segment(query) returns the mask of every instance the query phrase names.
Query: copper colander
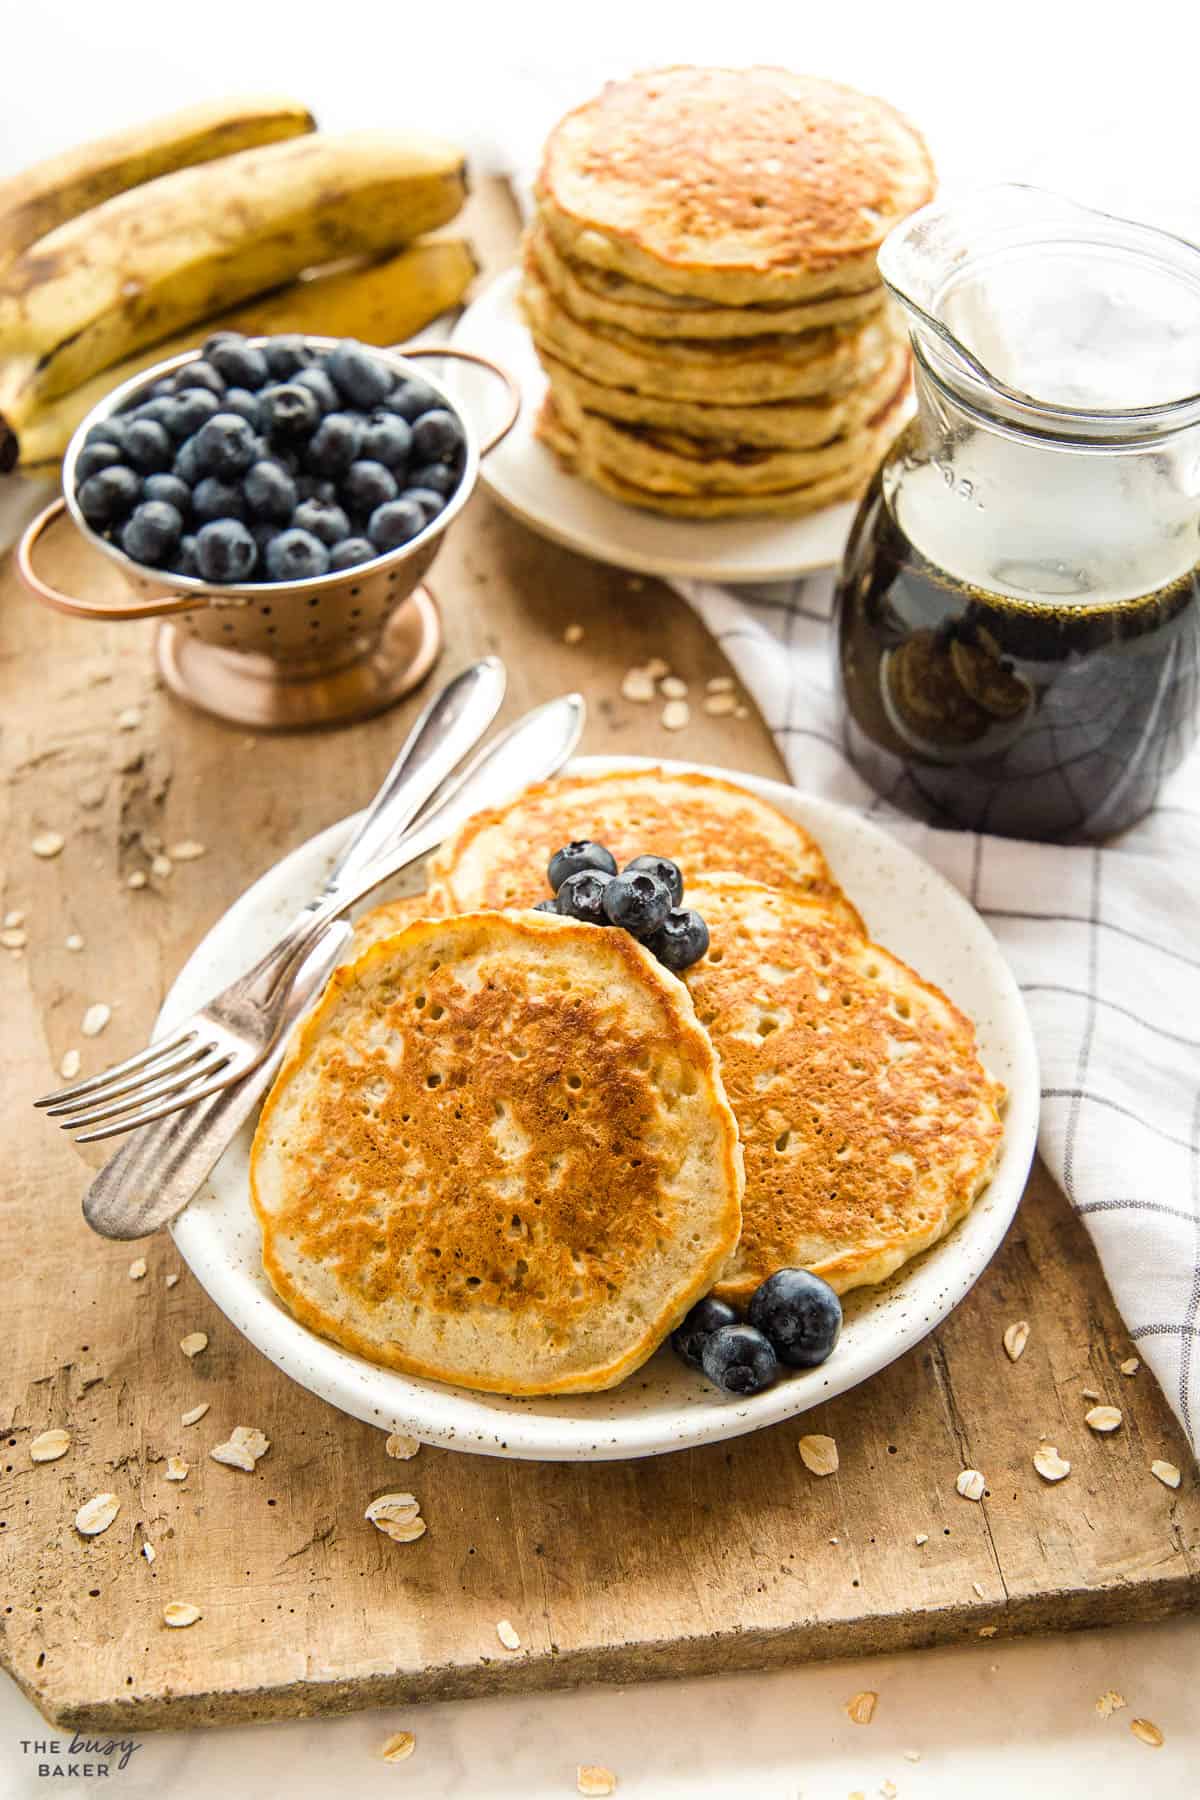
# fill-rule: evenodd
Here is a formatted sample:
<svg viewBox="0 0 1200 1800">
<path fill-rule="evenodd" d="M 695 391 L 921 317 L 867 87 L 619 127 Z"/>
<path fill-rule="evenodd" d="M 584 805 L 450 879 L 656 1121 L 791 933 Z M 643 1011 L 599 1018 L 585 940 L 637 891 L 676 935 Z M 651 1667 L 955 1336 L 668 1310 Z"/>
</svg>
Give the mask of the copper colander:
<svg viewBox="0 0 1200 1800">
<path fill-rule="evenodd" d="M 64 493 L 30 523 L 17 549 L 17 568 L 26 587 L 41 603 L 77 617 L 108 620 L 161 619 L 155 653 L 167 685 L 181 697 L 222 718 L 259 729 L 304 727 L 339 723 L 380 711 L 424 679 L 440 651 L 441 630 L 436 603 L 423 581 L 448 528 L 473 492 L 480 460 L 509 432 L 519 412 L 520 396 L 508 372 L 476 353 L 440 345 L 377 353 L 401 376 L 416 376 L 415 360 L 439 356 L 477 365 L 500 378 L 509 401 L 504 422 L 481 445 L 471 420 L 438 382 L 420 374 L 463 424 L 467 455 L 458 487 L 440 514 L 412 541 L 367 563 L 308 581 L 220 587 L 139 564 L 88 526 L 75 501 L 75 464 L 89 431 L 201 354 L 198 349 L 164 361 L 114 390 L 80 423 L 66 451 L 62 475 Z M 36 572 L 32 553 L 45 531 L 66 512 L 81 536 L 119 566 L 133 598 L 114 602 L 63 593 Z M 306 340 L 314 348 L 333 348 L 336 340 L 313 336 Z"/>
</svg>

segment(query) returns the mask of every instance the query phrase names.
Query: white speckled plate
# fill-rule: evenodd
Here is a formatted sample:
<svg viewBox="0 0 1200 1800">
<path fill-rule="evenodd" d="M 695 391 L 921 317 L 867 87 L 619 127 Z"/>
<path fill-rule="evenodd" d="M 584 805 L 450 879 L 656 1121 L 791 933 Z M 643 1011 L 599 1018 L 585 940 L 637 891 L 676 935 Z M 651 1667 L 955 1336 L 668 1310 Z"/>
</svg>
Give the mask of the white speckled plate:
<svg viewBox="0 0 1200 1800">
<path fill-rule="evenodd" d="M 781 579 L 833 566 L 840 561 L 855 511 L 853 502 L 838 503 L 797 519 L 763 517 L 704 520 L 673 518 L 625 505 L 565 470 L 550 449 L 534 437 L 534 424 L 548 384 L 528 331 L 514 304 L 519 275 L 513 270 L 498 277 L 466 311 L 453 334 L 454 344 L 494 358 L 514 376 L 522 392 L 522 413 L 509 436 L 481 462 L 480 481 L 505 509 L 543 536 L 593 558 L 635 572 L 670 578 L 694 578 L 737 583 Z M 480 377 L 457 368 L 446 376 L 447 385 L 473 390 Z M 488 398 L 480 385 L 480 404 Z"/>
<path fill-rule="evenodd" d="M 234 1142 L 204 1190 L 171 1228 L 180 1252 L 233 1325 L 293 1379 L 355 1417 L 461 1451 L 545 1460 L 602 1460 L 655 1454 L 730 1437 L 785 1419 L 860 1383 L 909 1350 L 964 1297 L 997 1249 L 1017 1207 L 1035 1148 L 1039 1097 L 1036 1051 L 1019 991 L 987 928 L 965 899 L 913 853 L 851 812 L 771 781 L 745 776 L 737 779 L 813 831 L 876 938 L 941 987 L 975 1020 L 985 1062 L 1010 1090 L 1003 1152 L 994 1180 L 968 1217 L 953 1233 L 883 1286 L 847 1295 L 845 1326 L 835 1353 L 821 1369 L 791 1375 L 748 1402 L 726 1399 L 665 1348 L 616 1390 L 594 1396 L 518 1399 L 477 1393 L 381 1369 L 326 1342 L 295 1321 L 277 1300 L 261 1271 L 258 1230 L 248 1200 L 249 1128 Z M 168 995 L 159 1026 L 183 1017 L 266 946 L 320 881 L 350 826 L 345 820 L 299 848 L 244 895 L 199 945 Z M 627 765 L 638 759 L 580 758 L 580 772 Z"/>
</svg>

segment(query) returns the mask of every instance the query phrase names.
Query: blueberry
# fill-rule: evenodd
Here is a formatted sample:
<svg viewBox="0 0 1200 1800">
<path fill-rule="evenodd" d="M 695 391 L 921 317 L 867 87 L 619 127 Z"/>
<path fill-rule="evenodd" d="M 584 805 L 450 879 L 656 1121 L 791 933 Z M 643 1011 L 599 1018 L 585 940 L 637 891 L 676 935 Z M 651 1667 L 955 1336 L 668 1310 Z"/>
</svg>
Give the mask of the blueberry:
<svg viewBox="0 0 1200 1800">
<path fill-rule="evenodd" d="M 116 444 L 102 441 L 92 443 L 85 443 L 76 459 L 75 466 L 75 475 L 77 484 L 81 484 L 101 470 L 122 463 L 123 454 Z"/>
<path fill-rule="evenodd" d="M 647 947 L 664 966 L 676 972 L 684 970 L 696 962 L 706 953 L 710 941 L 708 927 L 699 913 L 689 909 L 672 909 L 653 936 L 646 940 Z"/>
<path fill-rule="evenodd" d="M 177 408 L 175 400 L 169 396 L 150 399 L 137 406 L 130 415 L 131 419 L 150 420 L 159 424 L 172 436 L 177 419 Z"/>
<path fill-rule="evenodd" d="M 324 414 L 338 410 L 342 403 L 337 390 L 325 370 L 315 365 L 298 372 L 293 378 L 291 384 L 307 388 L 313 395 L 317 402 L 320 412 Z"/>
<path fill-rule="evenodd" d="M 323 479 L 307 474 L 300 474 L 296 482 L 298 495 L 301 500 L 317 499 L 327 504 L 337 504 L 337 487 L 335 482 Z"/>
<path fill-rule="evenodd" d="M 702 1347 L 701 1366 L 708 1379 L 725 1392 L 738 1396 L 749 1396 L 764 1391 L 778 1379 L 779 1363 L 771 1343 L 759 1330 L 747 1324 L 733 1323 L 722 1325 L 708 1336 Z"/>
<path fill-rule="evenodd" d="M 144 473 L 164 471 L 171 467 L 175 453 L 172 442 L 163 426 L 154 421 L 135 418 L 130 423 L 125 432 L 125 450 L 127 460 Z"/>
<path fill-rule="evenodd" d="M 412 448 L 414 457 L 421 462 L 451 464 L 460 456 L 465 444 L 462 426 L 454 414 L 444 409 L 435 409 L 422 414 L 413 425 Z"/>
<path fill-rule="evenodd" d="M 168 504 L 180 513 L 181 518 L 186 518 L 191 506 L 192 494 L 187 484 L 173 474 L 156 473 L 146 477 L 142 487 L 143 500 L 149 502 L 162 502 Z"/>
<path fill-rule="evenodd" d="M 410 471 L 408 478 L 414 488 L 428 488 L 447 497 L 453 494 L 459 485 L 460 475 L 444 463 L 430 463 Z"/>
<path fill-rule="evenodd" d="M 703 1347 L 712 1333 L 723 1326 L 738 1323 L 738 1316 L 734 1307 L 710 1294 L 693 1306 L 681 1323 L 671 1335 L 671 1344 L 679 1356 L 693 1368 L 700 1370 Z"/>
<path fill-rule="evenodd" d="M 679 907 L 683 896 L 684 886 L 682 872 L 674 861 L 666 858 L 650 855 L 641 855 L 631 860 L 625 867 L 624 874 L 644 870 L 655 875 L 669 887 L 673 907 Z"/>
<path fill-rule="evenodd" d="M 230 334 L 221 341 L 210 340 L 210 345 L 205 345 L 205 359 L 228 386 L 248 390 L 256 390 L 266 385 L 270 378 L 268 363 L 263 351 Z"/>
<path fill-rule="evenodd" d="M 609 881 L 604 894 L 604 911 L 610 922 L 626 930 L 639 939 L 647 939 L 656 932 L 672 909 L 670 891 L 666 883 L 646 869 L 616 875 Z"/>
<path fill-rule="evenodd" d="M 370 517 L 367 523 L 367 535 L 380 553 L 397 548 L 415 538 L 425 527 L 425 517 L 420 507 L 404 500 L 395 500 L 379 507 Z"/>
<path fill-rule="evenodd" d="M 286 379 L 312 363 L 315 355 L 301 335 L 287 334 L 273 338 L 264 347 L 263 351 L 270 374 L 277 381 Z"/>
<path fill-rule="evenodd" d="M 137 506 L 123 528 L 120 540 L 124 552 L 138 563 L 156 565 L 165 560 L 175 548 L 182 536 L 183 520 L 176 507 L 165 502 L 151 500 Z"/>
<path fill-rule="evenodd" d="M 313 474 L 325 478 L 335 478 L 344 473 L 357 458 L 362 437 L 362 426 L 357 418 L 345 412 L 326 414 L 313 434 L 307 447 L 306 458 L 307 467 Z"/>
<path fill-rule="evenodd" d="M 177 401 L 176 425 L 173 429 L 174 437 L 186 439 L 196 432 L 221 410 L 220 403 L 216 397 L 203 388 L 195 388 L 179 394 Z"/>
<path fill-rule="evenodd" d="M 404 419 L 395 414 L 380 410 L 373 415 L 364 428 L 360 450 L 362 457 L 381 463 L 390 469 L 397 470 L 406 465 L 411 451 L 411 429 Z"/>
<path fill-rule="evenodd" d="M 84 442 L 89 446 L 102 443 L 114 445 L 123 452 L 125 445 L 125 434 L 128 421 L 120 418 L 112 418 L 99 422 L 90 428 L 86 435 Z"/>
<path fill-rule="evenodd" d="M 608 920 L 602 907 L 605 888 L 613 878 L 607 871 L 593 867 L 588 867 L 568 876 L 558 888 L 556 906 L 560 915 L 599 925 L 608 925 Z"/>
<path fill-rule="evenodd" d="M 200 359 L 183 367 L 176 375 L 176 392 L 181 396 L 188 390 L 205 390 L 215 397 L 221 396 L 225 393 L 226 383 L 211 364 L 204 360 Z"/>
<path fill-rule="evenodd" d="M 351 404 L 368 411 L 384 400 L 394 385 L 393 373 L 380 359 L 354 340 L 345 340 L 334 348 L 326 357 L 326 368 L 338 390 Z"/>
<path fill-rule="evenodd" d="M 235 414 L 245 419 L 255 431 L 261 430 L 263 422 L 257 398 L 251 391 L 241 388 L 230 388 L 223 397 L 220 411 Z"/>
<path fill-rule="evenodd" d="M 291 523 L 297 529 L 312 536 L 328 547 L 338 544 L 349 537 L 351 529 L 349 518 L 341 507 L 313 499 L 304 502 L 295 508 Z"/>
<path fill-rule="evenodd" d="M 423 414 L 443 406 L 442 397 L 426 383 L 417 378 L 407 378 L 399 381 L 389 394 L 383 404 L 388 411 L 395 413 L 411 424 Z"/>
<path fill-rule="evenodd" d="M 198 539 L 193 535 L 185 535 L 180 541 L 174 558 L 168 566 L 173 573 L 195 578 L 199 576 L 199 570 L 196 553 Z"/>
<path fill-rule="evenodd" d="M 573 840 L 553 854 L 548 865 L 548 878 L 550 886 L 556 893 L 570 876 L 583 870 L 599 870 L 612 877 L 617 873 L 617 860 L 605 847 L 590 840 Z"/>
<path fill-rule="evenodd" d="M 781 1363 L 800 1368 L 815 1367 L 826 1360 L 836 1345 L 844 1316 L 839 1298 L 827 1282 L 803 1268 L 785 1267 L 772 1274 L 756 1289 L 749 1302 L 747 1320 L 769 1339 Z"/>
<path fill-rule="evenodd" d="M 239 345 L 247 342 L 244 334 L 233 330 L 222 330 L 211 334 L 205 341 L 201 349 L 201 355 L 203 359 L 211 361 L 212 352 L 216 347 L 231 344 Z"/>
<path fill-rule="evenodd" d="M 167 376 L 156 382 L 149 390 L 151 398 L 157 400 L 173 396 L 177 391 L 175 376 Z"/>
<path fill-rule="evenodd" d="M 265 387 L 259 397 L 260 415 L 265 429 L 271 437 L 284 440 L 306 437 L 314 430 L 320 417 L 320 410 L 316 399 L 309 389 L 294 383 Z"/>
<path fill-rule="evenodd" d="M 350 568 L 372 559 L 378 554 L 375 548 L 367 539 L 360 537 L 346 537 L 332 547 L 329 566 L 331 571 L 338 571 Z"/>
<path fill-rule="evenodd" d="M 352 512 L 367 514 L 395 499 L 398 493 L 397 484 L 391 472 L 382 463 L 368 460 L 357 460 L 348 469 L 341 482 L 341 497 Z"/>
<path fill-rule="evenodd" d="M 556 898 L 550 897 L 537 901 L 532 909 L 544 913 L 549 913 L 560 916 Z"/>
<path fill-rule="evenodd" d="M 194 486 L 200 478 L 200 470 L 197 463 L 195 437 L 191 436 L 182 443 L 176 455 L 171 472 L 189 486 Z"/>
<path fill-rule="evenodd" d="M 274 538 L 280 534 L 281 526 L 273 521 L 248 521 L 248 528 L 259 552 L 259 569 L 265 567 L 265 555 L 267 547 Z"/>
<path fill-rule="evenodd" d="M 205 522 L 223 520 L 244 521 L 246 514 L 246 503 L 240 488 L 213 476 L 207 476 L 198 483 L 192 493 L 192 511 L 197 520 Z"/>
<path fill-rule="evenodd" d="M 246 420 L 235 414 L 220 412 L 205 423 L 196 434 L 196 463 L 202 474 L 226 478 L 240 475 L 255 461 L 259 446 L 255 432 Z"/>
<path fill-rule="evenodd" d="M 290 473 L 277 461 L 264 459 L 252 464 L 243 478 L 242 489 L 248 511 L 254 519 L 282 524 L 288 521 L 297 505 L 298 497 L 296 483 Z"/>
<path fill-rule="evenodd" d="M 309 531 L 293 528 L 280 533 L 271 540 L 266 552 L 266 564 L 270 577 L 277 581 L 309 579 L 325 574 L 329 566 L 329 553 L 325 545 Z"/>
<path fill-rule="evenodd" d="M 94 528 L 101 529 L 126 517 L 138 502 L 141 495 L 141 481 L 135 472 L 124 465 L 115 465 L 98 471 L 78 488 L 76 498 L 83 516 Z"/>
<path fill-rule="evenodd" d="M 445 508 L 446 501 L 442 494 L 431 489 L 418 487 L 413 487 L 405 490 L 401 497 L 410 503 L 419 506 L 427 523 Z"/>
<path fill-rule="evenodd" d="M 219 583 L 232 583 L 244 581 L 254 569 L 258 554 L 256 543 L 244 524 L 233 518 L 221 518 L 205 524 L 197 534 L 195 555 L 198 572 L 204 580 Z"/>
</svg>

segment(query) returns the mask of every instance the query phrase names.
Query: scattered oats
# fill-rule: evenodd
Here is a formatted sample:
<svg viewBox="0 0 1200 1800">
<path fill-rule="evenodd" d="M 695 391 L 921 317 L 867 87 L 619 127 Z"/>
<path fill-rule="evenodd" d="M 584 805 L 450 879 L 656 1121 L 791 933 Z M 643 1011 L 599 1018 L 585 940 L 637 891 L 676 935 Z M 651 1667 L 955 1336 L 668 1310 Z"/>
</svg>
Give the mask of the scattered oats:
<svg viewBox="0 0 1200 1800">
<path fill-rule="evenodd" d="M 504 1647 L 515 1652 L 521 1647 L 521 1640 L 511 1621 L 505 1617 L 497 1622 L 496 1628 L 497 1636 Z"/>
<path fill-rule="evenodd" d="M 105 1029 L 111 1018 L 111 1009 L 106 1003 L 95 1003 L 86 1010 L 81 1026 L 82 1035 L 89 1038 L 97 1036 Z"/>
<path fill-rule="evenodd" d="M 585 634 L 583 625 L 576 623 L 572 623 L 564 630 L 563 640 L 566 645 L 571 646 L 579 644 L 583 639 Z"/>
<path fill-rule="evenodd" d="M 837 1545 L 841 1540 L 836 1536 L 831 1536 L 828 1542 L 832 1545 Z"/>
<path fill-rule="evenodd" d="M 420 1439 L 407 1434 L 391 1433 L 385 1441 L 385 1452 L 391 1458 L 399 1460 L 410 1460 L 417 1455 L 421 1447 Z"/>
<path fill-rule="evenodd" d="M 1042 1444 L 1032 1458 L 1033 1464 L 1038 1473 L 1048 1482 L 1056 1482 L 1065 1478 L 1070 1473 L 1071 1465 L 1069 1461 L 1061 1457 L 1056 1446 Z"/>
<path fill-rule="evenodd" d="M 653 681 L 658 681 L 669 675 L 671 671 L 669 663 L 661 657 L 650 657 L 644 666 L 647 674 Z"/>
<path fill-rule="evenodd" d="M 1100 1433 L 1108 1433 L 1117 1429 L 1122 1424 L 1122 1414 L 1119 1408 L 1108 1405 L 1098 1405 L 1091 1408 L 1085 1415 L 1085 1423 L 1094 1431 Z"/>
<path fill-rule="evenodd" d="M 127 887 L 134 890 L 144 889 L 148 884 L 148 876 L 144 870 L 139 869 L 131 872 L 127 878 Z"/>
<path fill-rule="evenodd" d="M 192 1625 L 202 1618 L 201 1610 L 192 1603 L 175 1601 L 164 1605 L 162 1616 L 165 1624 L 172 1628 L 184 1628 Z"/>
<path fill-rule="evenodd" d="M 236 1426 L 230 1434 L 230 1442 L 246 1450 L 256 1463 L 270 1449 L 270 1440 L 257 1428 Z"/>
<path fill-rule="evenodd" d="M 1151 1721 L 1146 1719 L 1136 1717 L 1131 1720 L 1130 1725 L 1131 1732 L 1141 1741 L 1151 1747 L 1162 1747 L 1164 1742 L 1163 1732 Z"/>
<path fill-rule="evenodd" d="M 735 687 L 735 682 L 733 678 L 727 675 L 723 675 L 709 678 L 706 682 L 706 692 L 713 694 L 732 691 Z"/>
<path fill-rule="evenodd" d="M 978 1597 L 982 1598 L 984 1593 L 983 1586 L 977 1581 L 973 1581 L 972 1586 L 973 1590 Z"/>
<path fill-rule="evenodd" d="M 82 951 L 84 947 L 84 940 L 80 934 L 76 933 L 71 933 L 65 940 L 65 946 L 69 951 L 76 952 Z"/>
<path fill-rule="evenodd" d="M 206 854 L 206 846 L 193 840 L 184 840 L 169 848 L 168 854 L 173 862 L 197 860 Z"/>
<path fill-rule="evenodd" d="M 22 949 L 27 945 L 28 935 L 24 929 L 17 927 L 6 927 L 0 933 L 0 945 L 7 949 L 15 951 Z"/>
<path fill-rule="evenodd" d="M 73 1079 L 79 1074 L 81 1067 L 81 1055 L 77 1049 L 72 1048 L 65 1052 L 59 1066 L 59 1071 L 62 1078 L 69 1081 Z"/>
<path fill-rule="evenodd" d="M 995 1637 L 998 1629 L 996 1625 L 992 1624 L 979 1628 L 978 1635 L 981 1639 L 989 1639 Z"/>
<path fill-rule="evenodd" d="M 1003 1335 L 1003 1346 L 1010 1360 L 1015 1363 L 1021 1356 L 1026 1346 L 1030 1331 L 1030 1326 L 1028 1320 L 1019 1320 L 1007 1327 Z"/>
<path fill-rule="evenodd" d="M 1084 1399 L 1096 1402 L 1101 1399 L 1101 1395 L 1095 1390 L 1091 1388 L 1085 1388 L 1081 1390 L 1081 1395 Z"/>
<path fill-rule="evenodd" d="M 245 1446 L 230 1441 L 216 1446 L 210 1450 L 210 1458 L 221 1464 L 237 1468 L 245 1472 L 253 1472 L 256 1460 Z"/>
<path fill-rule="evenodd" d="M 622 682 L 620 693 L 627 700 L 639 703 L 647 703 L 655 699 L 655 689 L 654 682 L 647 670 L 635 667 L 628 670 Z"/>
<path fill-rule="evenodd" d="M 121 731 L 130 731 L 138 728 L 141 723 L 141 712 L 135 707 L 129 707 L 119 712 L 116 718 L 116 728 Z"/>
<path fill-rule="evenodd" d="M 705 713 L 715 717 L 732 715 L 735 711 L 737 706 L 736 696 L 723 692 L 706 696 L 703 704 Z"/>
<path fill-rule="evenodd" d="M 1114 1711 L 1124 1708 L 1127 1704 L 1123 1696 L 1116 1689 L 1109 1689 L 1098 1697 L 1095 1703 L 1095 1711 L 1103 1719 L 1107 1719 Z"/>
<path fill-rule="evenodd" d="M 397 1763 L 411 1756 L 415 1748 L 415 1735 L 409 1731 L 400 1731 L 389 1737 L 383 1745 L 380 1752 L 382 1759 L 390 1763 Z"/>
<path fill-rule="evenodd" d="M 916 1535 L 914 1542 L 917 1546 L 921 1546 L 929 1541 L 928 1533 L 920 1533 Z"/>
<path fill-rule="evenodd" d="M 878 1698 L 878 1693 L 868 1690 L 854 1695 L 845 1705 L 846 1712 L 851 1721 L 860 1725 L 869 1724 L 873 1718 Z"/>
<path fill-rule="evenodd" d="M 144 1541 L 141 1547 L 141 1553 L 148 1564 L 153 1564 L 156 1558 L 156 1553 L 152 1544 L 148 1541 Z"/>
<path fill-rule="evenodd" d="M 883 1800 L 896 1800 L 899 1791 L 895 1784 L 889 1779 L 885 1779 L 880 1788 L 879 1793 L 883 1798 Z"/>
<path fill-rule="evenodd" d="M 178 1456 L 168 1456 L 166 1470 L 166 1479 L 175 1482 L 181 1482 L 186 1479 L 190 1471 L 190 1465 L 186 1460 Z"/>
<path fill-rule="evenodd" d="M 32 1441 L 29 1447 L 30 1458 L 35 1464 L 57 1460 L 67 1453 L 71 1444 L 70 1434 L 63 1428 L 53 1428 L 42 1433 Z"/>
<path fill-rule="evenodd" d="M 600 1765 L 577 1765 L 577 1790 L 579 1794 L 593 1798 L 611 1796 L 616 1790 L 617 1778 L 609 1769 Z"/>
<path fill-rule="evenodd" d="M 165 1281 L 165 1286 L 169 1289 L 173 1288 L 178 1282 L 180 1278 L 178 1273 L 173 1272 L 166 1274 Z"/>
<path fill-rule="evenodd" d="M 180 1341 L 180 1348 L 187 1357 L 193 1358 L 204 1351 L 208 1344 L 208 1338 L 206 1333 L 198 1331 L 189 1334 Z"/>
<path fill-rule="evenodd" d="M 667 674 L 662 677 L 659 682 L 659 690 L 664 697 L 670 699 L 684 699 L 688 697 L 689 690 L 688 683 L 678 676 Z"/>
<path fill-rule="evenodd" d="M 661 725 L 665 730 L 676 731 L 684 729 L 690 721 L 690 709 L 687 701 L 682 699 L 668 699 L 661 714 Z"/>
<path fill-rule="evenodd" d="M 102 1493 L 85 1502 L 75 1515 L 75 1527 L 82 1536 L 93 1536 L 102 1533 L 111 1525 L 120 1509 L 121 1503 L 113 1493 Z"/>
<path fill-rule="evenodd" d="M 378 1497 L 367 1507 L 364 1517 L 379 1530 L 397 1542 L 411 1542 L 423 1535 L 426 1529 L 425 1521 L 420 1517 L 419 1504 L 411 1494 L 389 1494 Z"/>
<path fill-rule="evenodd" d="M 836 1472 L 839 1466 L 839 1457 L 835 1440 L 831 1437 L 819 1434 L 812 1434 L 802 1437 L 797 1443 L 802 1462 L 815 1476 L 824 1477 Z"/>
<path fill-rule="evenodd" d="M 23 911 L 14 909 L 5 914 L 3 920 L 4 929 L 17 929 L 25 923 L 25 915 Z"/>
<path fill-rule="evenodd" d="M 196 1424 L 206 1415 L 210 1408 L 210 1403 L 203 1402 L 181 1414 L 181 1422 L 184 1427 Z"/>
<path fill-rule="evenodd" d="M 1171 1462 L 1161 1459 L 1155 1459 L 1150 1466 L 1150 1472 L 1163 1484 L 1173 1489 L 1177 1489 L 1181 1482 L 1181 1470 Z"/>
<path fill-rule="evenodd" d="M 985 1477 L 980 1471 L 968 1468 L 961 1471 L 956 1480 L 956 1490 L 961 1497 L 977 1502 L 982 1499 L 985 1489 Z"/>
<path fill-rule="evenodd" d="M 904 1759 L 909 1762 L 915 1764 L 921 1760 L 921 1754 L 919 1750 L 913 1749 L 906 1749 L 902 1753 Z"/>
<path fill-rule="evenodd" d="M 1131 1356 L 1120 1363 L 1120 1372 L 1123 1376 L 1130 1377 L 1134 1376 L 1137 1372 L 1140 1366 L 1140 1360 L 1135 1356 Z"/>
<path fill-rule="evenodd" d="M 130 1280 L 139 1280 L 145 1277 L 147 1270 L 147 1265 L 144 1258 L 136 1258 L 129 1266 L 128 1273 Z"/>
<path fill-rule="evenodd" d="M 161 854 L 157 854 L 151 860 L 151 872 L 160 879 L 164 879 L 170 876 L 174 867 L 168 856 Z"/>
<path fill-rule="evenodd" d="M 59 833 L 55 831 L 47 831 L 34 838 L 31 843 L 31 848 L 34 855 L 43 859 L 49 859 L 57 856 L 65 846 L 65 838 Z"/>
</svg>

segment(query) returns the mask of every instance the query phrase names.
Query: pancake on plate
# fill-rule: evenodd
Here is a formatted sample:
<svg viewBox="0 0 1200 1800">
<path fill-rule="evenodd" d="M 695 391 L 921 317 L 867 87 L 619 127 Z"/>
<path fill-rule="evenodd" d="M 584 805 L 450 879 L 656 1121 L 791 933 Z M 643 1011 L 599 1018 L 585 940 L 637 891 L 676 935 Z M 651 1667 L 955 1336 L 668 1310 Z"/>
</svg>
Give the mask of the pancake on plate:
<svg viewBox="0 0 1200 1800">
<path fill-rule="evenodd" d="M 881 1281 L 954 1228 L 986 1186 L 1000 1149 L 1004 1090 L 982 1067 L 971 1022 L 938 990 L 877 944 L 845 930 L 819 903 L 730 875 L 697 880 L 687 898 L 709 924 L 711 948 L 684 978 L 719 1054 L 727 1094 L 738 1121 L 746 1167 L 742 1236 L 716 1287 L 717 1294 L 739 1302 L 778 1267 L 803 1265 L 841 1291 Z"/>
<path fill-rule="evenodd" d="M 685 882 L 685 905 L 693 882 L 713 869 L 730 870 L 810 898 L 829 908 L 849 931 L 866 934 L 861 918 L 834 880 L 819 845 L 800 825 L 746 789 L 706 774 L 639 768 L 560 777 L 529 788 L 507 807 L 477 813 L 432 856 L 429 866 L 430 890 L 449 912 L 531 906 L 551 894 L 546 871 L 552 853 L 572 839 L 589 839 L 607 846 L 621 866 L 639 854 L 663 855 L 679 863 Z"/>
<path fill-rule="evenodd" d="M 417 919 L 440 916 L 446 909 L 437 896 L 423 892 L 415 895 L 399 897 L 376 905 L 358 918 L 342 959 L 344 964 L 355 961 L 376 943 L 396 935 Z"/>
<path fill-rule="evenodd" d="M 627 934 L 524 911 L 417 921 L 336 972 L 317 1007 L 298 1029 L 259 1120 L 251 1155 L 251 1199 L 262 1229 L 264 1268 L 276 1291 L 302 1323 L 377 1364 L 482 1390 L 513 1394 L 588 1392 L 613 1386 L 641 1364 L 716 1277 L 739 1237 L 742 1153 L 710 1039 L 698 1024 L 686 988 Z"/>
</svg>

